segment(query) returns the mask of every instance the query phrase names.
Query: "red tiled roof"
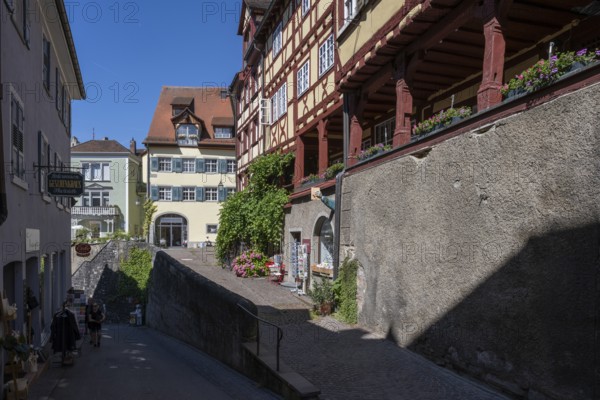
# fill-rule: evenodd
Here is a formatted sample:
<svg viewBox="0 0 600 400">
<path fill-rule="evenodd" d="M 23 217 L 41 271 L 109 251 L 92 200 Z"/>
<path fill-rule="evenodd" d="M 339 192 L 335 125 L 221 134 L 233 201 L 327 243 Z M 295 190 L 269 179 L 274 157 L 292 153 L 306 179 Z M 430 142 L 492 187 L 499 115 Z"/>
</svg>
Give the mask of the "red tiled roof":
<svg viewBox="0 0 600 400">
<path fill-rule="evenodd" d="M 229 98 L 221 99 L 221 92 L 228 89 L 217 87 L 181 87 L 163 86 L 148 133 L 143 143 L 176 144 L 175 129 L 172 120 L 172 103 L 177 98 L 194 98 L 194 115 L 203 120 L 210 137 L 214 139 L 214 129 L 212 123 L 213 118 L 227 118 L 233 122 L 233 114 Z"/>
<path fill-rule="evenodd" d="M 79 144 L 75 146 L 71 147 L 71 153 L 130 153 L 130 150 L 125 147 L 115 140 L 103 139 L 105 140 L 92 140 Z"/>
</svg>

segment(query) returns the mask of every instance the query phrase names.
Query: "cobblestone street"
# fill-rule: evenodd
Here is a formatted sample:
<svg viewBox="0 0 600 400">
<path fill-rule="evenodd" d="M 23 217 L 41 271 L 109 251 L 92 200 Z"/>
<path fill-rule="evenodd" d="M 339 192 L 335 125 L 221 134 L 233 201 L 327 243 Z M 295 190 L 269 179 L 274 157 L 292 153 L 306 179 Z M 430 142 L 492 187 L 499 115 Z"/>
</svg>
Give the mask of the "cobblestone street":
<svg viewBox="0 0 600 400">
<path fill-rule="evenodd" d="M 247 298 L 257 305 L 261 317 L 281 326 L 284 332 L 282 344 L 282 360 L 322 390 L 320 399 L 333 400 L 361 399 L 436 400 L 468 400 L 507 399 L 504 396 L 483 385 L 460 376 L 394 344 L 380 335 L 356 326 L 347 325 L 331 317 L 310 319 L 311 300 L 306 296 L 298 296 L 287 288 L 274 284 L 263 278 L 247 279 L 237 278 L 233 272 L 215 266 L 212 258 L 199 249 L 168 249 L 168 254 L 202 275 Z M 263 340 L 267 346 L 275 346 L 275 333 L 262 326 Z"/>
</svg>

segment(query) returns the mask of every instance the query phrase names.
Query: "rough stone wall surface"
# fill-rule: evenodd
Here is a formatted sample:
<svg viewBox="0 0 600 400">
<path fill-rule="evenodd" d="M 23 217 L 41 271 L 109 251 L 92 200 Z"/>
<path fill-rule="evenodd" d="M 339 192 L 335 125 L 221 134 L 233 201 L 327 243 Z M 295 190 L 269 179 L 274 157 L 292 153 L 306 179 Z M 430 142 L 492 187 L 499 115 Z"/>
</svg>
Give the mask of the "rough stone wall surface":
<svg viewBox="0 0 600 400">
<path fill-rule="evenodd" d="M 256 315 L 257 311 L 256 306 L 249 301 L 202 276 L 183 265 L 165 253 L 161 251 L 156 254 L 152 275 L 152 281 L 148 295 L 149 299 L 146 311 L 146 321 L 149 326 L 187 343 L 201 350 L 238 370 L 243 370 L 244 366 L 242 343 L 256 339 L 256 321 L 236 305 L 239 303 Z"/>
<path fill-rule="evenodd" d="M 135 304 L 129 304 L 125 299 L 118 299 L 118 287 L 120 264 L 121 260 L 126 259 L 132 247 L 138 247 L 149 249 L 154 253 L 156 252 L 154 246 L 150 246 L 146 243 L 119 241 L 112 240 L 105 244 L 92 246 L 100 249 L 95 256 L 90 255 L 76 270 L 72 277 L 72 284 L 75 289 L 83 289 L 86 295 L 94 297 L 99 303 L 107 305 L 108 317 L 114 321 L 120 320 L 127 321 L 130 312 L 135 310 Z"/>
<path fill-rule="evenodd" d="M 90 261 L 94 259 L 99 252 L 106 246 L 106 242 L 101 244 L 90 244 L 91 250 L 90 255 L 86 257 L 82 257 L 78 256 L 75 250 L 75 246 L 71 246 L 71 275 L 74 275 L 77 271 L 86 261 Z"/>
<path fill-rule="evenodd" d="M 435 145 L 428 151 L 402 157 L 344 178 L 343 189 L 340 258 L 353 253 L 362 266 L 358 273 L 360 324 L 389 334 L 399 345 L 408 347 L 445 365 L 486 381 L 524 398 L 586 399 L 599 398 L 599 316 L 600 127 L 600 85 L 597 84 Z"/>
</svg>

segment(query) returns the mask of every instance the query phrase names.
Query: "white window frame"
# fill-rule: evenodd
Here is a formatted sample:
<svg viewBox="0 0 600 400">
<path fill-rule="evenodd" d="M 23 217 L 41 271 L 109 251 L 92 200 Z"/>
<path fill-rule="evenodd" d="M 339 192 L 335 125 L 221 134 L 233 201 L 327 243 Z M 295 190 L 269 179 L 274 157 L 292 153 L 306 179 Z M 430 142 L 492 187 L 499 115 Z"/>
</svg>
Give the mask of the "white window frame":
<svg viewBox="0 0 600 400">
<path fill-rule="evenodd" d="M 82 170 L 84 175 L 84 180 L 86 181 L 103 182 L 101 181 L 108 182 L 111 180 L 110 162 L 94 161 L 87 161 L 81 163 Z M 94 171 L 98 171 L 97 175 L 93 174 Z M 95 166 L 99 167 L 96 169 L 93 167 Z"/>
<path fill-rule="evenodd" d="M 182 172 L 185 173 L 195 173 L 196 171 L 196 159 L 192 158 L 183 158 L 182 161 Z"/>
<path fill-rule="evenodd" d="M 272 54 L 274 59 L 281 51 L 282 49 L 282 32 L 283 22 L 279 22 L 279 23 L 276 27 L 273 33 L 273 49 L 272 47 L 273 52 Z"/>
<path fill-rule="evenodd" d="M 218 200 L 218 188 L 216 187 L 206 187 L 205 190 L 205 201 L 210 202 L 217 202 Z"/>
<path fill-rule="evenodd" d="M 226 127 L 215 127 L 215 138 L 217 138 L 228 139 L 233 137 L 233 129 L 234 128 L 225 126 Z"/>
<path fill-rule="evenodd" d="M 195 201 L 196 199 L 196 188 L 194 187 L 183 187 L 182 190 L 182 201 Z"/>
<path fill-rule="evenodd" d="M 25 137 L 25 115 L 24 104 L 18 95 L 11 86 L 10 99 L 10 123 L 11 163 L 11 172 L 15 178 L 21 179 L 24 183 L 25 173 L 25 160 L 24 155 L 25 145 L 24 141 Z"/>
<path fill-rule="evenodd" d="M 333 67 L 334 61 L 334 43 L 333 32 L 319 48 L 319 77 L 320 77 Z"/>
<path fill-rule="evenodd" d="M 387 145 L 387 144 L 391 145 L 393 141 L 393 136 L 395 128 L 395 116 L 386 120 L 379 124 L 375 125 L 374 131 L 375 133 L 375 143 L 379 144 L 380 143 Z"/>
<path fill-rule="evenodd" d="M 307 60 L 299 69 L 297 72 L 297 96 L 299 97 L 307 91 L 310 85 L 310 71 L 309 60 Z"/>
<path fill-rule="evenodd" d="M 218 160 L 216 159 L 205 159 L 205 173 L 217 173 L 218 171 Z M 214 169 L 213 167 L 214 165 Z"/>
<path fill-rule="evenodd" d="M 344 2 L 344 17 L 346 24 L 350 21 L 356 16 L 357 12 L 357 0 L 343 0 Z"/>
<path fill-rule="evenodd" d="M 287 110 L 287 83 L 284 82 L 282 86 L 279 88 L 271 99 L 272 109 L 273 118 L 272 123 L 276 122 L 281 117 L 286 114 Z"/>
<path fill-rule="evenodd" d="M 234 158 L 234 160 L 227 160 L 227 173 L 230 174 L 235 174 L 237 169 L 237 162 Z"/>
<path fill-rule="evenodd" d="M 168 157 L 159 157 L 158 160 L 158 172 L 172 172 L 172 159 Z"/>
<path fill-rule="evenodd" d="M 311 6 L 310 0 L 302 0 L 302 16 L 305 16 L 308 12 L 310 10 L 310 6 Z"/>
<path fill-rule="evenodd" d="M 172 201 L 172 187 L 160 186 L 159 185 L 158 192 L 158 197 L 159 201 Z"/>
</svg>

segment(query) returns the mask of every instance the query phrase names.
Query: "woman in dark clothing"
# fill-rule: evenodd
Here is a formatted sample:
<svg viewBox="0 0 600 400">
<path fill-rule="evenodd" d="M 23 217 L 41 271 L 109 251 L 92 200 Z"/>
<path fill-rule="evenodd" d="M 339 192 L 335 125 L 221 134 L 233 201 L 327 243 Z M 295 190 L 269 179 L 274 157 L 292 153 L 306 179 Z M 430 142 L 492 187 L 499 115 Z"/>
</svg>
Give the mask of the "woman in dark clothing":
<svg viewBox="0 0 600 400">
<path fill-rule="evenodd" d="M 92 343 L 95 347 L 100 347 L 101 329 L 101 324 L 105 319 L 104 314 L 98 303 L 94 303 L 90 312 L 88 316 L 88 328 L 90 332 Z"/>
</svg>

